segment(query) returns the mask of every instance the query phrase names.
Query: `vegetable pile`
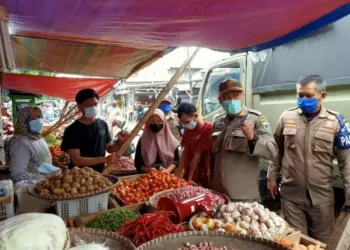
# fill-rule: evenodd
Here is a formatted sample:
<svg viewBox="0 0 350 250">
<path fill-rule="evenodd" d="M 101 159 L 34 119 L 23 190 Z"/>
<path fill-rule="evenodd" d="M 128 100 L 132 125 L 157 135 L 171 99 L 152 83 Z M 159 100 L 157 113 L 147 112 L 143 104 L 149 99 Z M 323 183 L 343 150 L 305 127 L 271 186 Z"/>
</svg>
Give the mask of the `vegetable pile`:
<svg viewBox="0 0 350 250">
<path fill-rule="evenodd" d="M 122 226 L 128 220 L 132 220 L 136 218 L 137 214 L 133 212 L 126 210 L 122 210 L 118 211 L 113 211 L 107 212 L 102 215 L 98 217 L 93 221 L 86 225 L 86 227 L 91 228 L 96 228 L 114 232 Z"/>
<path fill-rule="evenodd" d="M 50 134 L 44 137 L 44 138 L 46 142 L 48 145 L 49 146 L 57 146 L 61 145 L 61 140 L 54 134 Z"/>
<path fill-rule="evenodd" d="M 64 169 L 67 169 L 70 162 L 70 158 L 69 155 L 64 152 L 60 149 L 60 146 L 50 146 L 49 149 L 52 156 L 52 162 L 54 166 Z"/>
<path fill-rule="evenodd" d="M 170 190 L 155 197 L 154 201 L 150 202 L 156 207 L 157 207 L 159 199 L 165 197 L 169 198 L 176 202 L 182 201 L 199 196 L 200 195 L 205 194 L 209 195 L 209 196 L 211 200 L 211 204 L 205 204 L 210 210 L 215 208 L 219 205 L 222 205 L 226 203 L 225 199 L 221 196 L 212 192 L 211 190 L 198 186 L 187 186 L 182 188 L 171 190 Z"/>
<path fill-rule="evenodd" d="M 202 242 L 196 245 L 191 245 L 190 243 L 186 243 L 184 247 L 177 249 L 180 250 L 227 250 L 229 249 L 225 246 L 221 247 L 212 246 L 214 245 L 210 242 Z M 236 249 L 231 249 L 234 250 Z"/>
<path fill-rule="evenodd" d="M 182 225 L 176 225 L 171 222 L 170 216 L 173 216 L 173 213 L 169 212 L 161 211 L 157 212 L 145 214 L 138 217 L 134 220 L 127 223 L 120 228 L 117 232 L 118 233 L 126 238 L 130 239 L 134 244 L 134 245 L 138 246 L 149 241 L 154 239 L 160 237 L 173 233 L 184 232 Z"/>
<path fill-rule="evenodd" d="M 232 203 L 232 202 L 227 205 L 223 205 L 217 215 L 213 223 L 208 226 L 206 221 L 209 219 L 204 216 L 200 216 L 193 221 L 192 226 L 197 230 L 217 230 L 238 233 L 248 234 L 269 239 L 272 239 L 283 234 L 287 228 L 287 223 L 279 216 L 275 213 L 270 211 L 263 206 L 257 203 Z"/>
<path fill-rule="evenodd" d="M 117 185 L 114 190 L 119 197 L 123 200 L 126 205 L 147 201 L 152 195 L 161 191 L 167 190 L 173 188 L 178 188 L 186 186 L 192 184 L 182 179 L 170 174 L 162 172 L 152 172 L 145 174 L 141 175 L 137 180 L 131 181 L 126 180 Z"/>
<path fill-rule="evenodd" d="M 122 156 L 119 161 L 115 164 L 113 165 L 113 169 L 116 170 L 136 170 L 133 159 L 129 157 Z"/>
<path fill-rule="evenodd" d="M 297 243 L 299 242 L 294 242 L 290 240 L 287 240 L 282 238 L 277 241 L 278 243 L 287 247 L 288 247 L 293 250 L 324 250 L 324 249 L 320 247 L 320 242 L 317 242 L 316 245 L 312 245 L 312 244 L 307 246 Z"/>
<path fill-rule="evenodd" d="M 54 176 L 51 176 L 41 182 L 37 186 L 37 190 L 40 196 L 44 196 L 51 195 L 59 197 L 60 196 L 71 196 L 88 193 L 90 192 L 103 190 L 113 185 L 108 179 L 92 169 L 87 167 L 83 168 L 75 167 L 70 170 L 68 169 L 64 170 L 62 174 L 61 173 Z"/>
</svg>

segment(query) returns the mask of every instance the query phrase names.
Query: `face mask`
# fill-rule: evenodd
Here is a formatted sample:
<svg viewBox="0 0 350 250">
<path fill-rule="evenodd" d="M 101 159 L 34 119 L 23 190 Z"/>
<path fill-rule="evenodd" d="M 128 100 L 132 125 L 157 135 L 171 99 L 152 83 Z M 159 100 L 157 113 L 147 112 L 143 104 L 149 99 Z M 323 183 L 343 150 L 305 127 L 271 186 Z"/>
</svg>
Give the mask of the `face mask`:
<svg viewBox="0 0 350 250">
<path fill-rule="evenodd" d="M 91 106 L 93 107 L 85 108 L 84 111 L 85 111 L 84 116 L 89 119 L 93 119 L 97 117 L 99 112 L 99 110 L 97 106 Z"/>
<path fill-rule="evenodd" d="M 161 105 L 160 103 L 159 109 L 160 109 L 165 113 L 169 113 L 171 111 L 172 107 L 170 103 L 162 103 Z"/>
<path fill-rule="evenodd" d="M 242 108 L 241 100 L 226 100 L 228 101 L 224 101 L 222 104 L 223 109 L 225 110 L 227 114 L 231 115 L 235 115 L 241 112 Z"/>
<path fill-rule="evenodd" d="M 192 130 L 196 128 L 197 126 L 197 122 L 193 121 L 192 121 L 188 124 L 184 125 L 184 128 L 190 130 Z"/>
<path fill-rule="evenodd" d="M 298 98 L 297 101 L 298 107 L 305 113 L 313 113 L 317 108 L 317 104 L 318 98 Z"/>
<path fill-rule="evenodd" d="M 30 121 L 29 122 L 30 131 L 33 133 L 40 133 L 43 126 L 43 119 L 41 118 L 39 119 L 38 119 Z"/>
<path fill-rule="evenodd" d="M 156 133 L 160 132 L 163 128 L 163 124 L 150 124 L 150 128 L 152 131 L 152 132 Z"/>
</svg>

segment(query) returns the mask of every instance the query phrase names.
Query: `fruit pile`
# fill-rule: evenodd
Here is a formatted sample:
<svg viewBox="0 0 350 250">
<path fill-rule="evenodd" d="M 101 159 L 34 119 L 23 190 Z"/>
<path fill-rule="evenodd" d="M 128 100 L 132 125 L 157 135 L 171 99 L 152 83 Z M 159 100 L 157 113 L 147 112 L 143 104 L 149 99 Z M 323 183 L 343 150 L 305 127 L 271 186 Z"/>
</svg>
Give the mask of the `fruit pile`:
<svg viewBox="0 0 350 250">
<path fill-rule="evenodd" d="M 133 159 L 129 157 L 122 156 L 118 162 L 114 165 L 113 164 L 113 169 L 116 170 L 136 170 Z"/>
<path fill-rule="evenodd" d="M 52 156 L 53 157 L 62 155 L 64 153 L 61 149 L 60 146 L 50 146 L 49 149 Z"/>
<path fill-rule="evenodd" d="M 155 171 L 153 172 L 141 175 L 137 180 L 131 181 L 126 180 L 117 185 L 114 190 L 117 195 L 124 201 L 125 205 L 136 203 L 144 202 L 148 200 L 153 194 L 166 190 L 173 188 L 178 188 L 190 185 L 192 184 L 186 181 L 168 173 L 162 172 L 157 172 Z"/>
</svg>

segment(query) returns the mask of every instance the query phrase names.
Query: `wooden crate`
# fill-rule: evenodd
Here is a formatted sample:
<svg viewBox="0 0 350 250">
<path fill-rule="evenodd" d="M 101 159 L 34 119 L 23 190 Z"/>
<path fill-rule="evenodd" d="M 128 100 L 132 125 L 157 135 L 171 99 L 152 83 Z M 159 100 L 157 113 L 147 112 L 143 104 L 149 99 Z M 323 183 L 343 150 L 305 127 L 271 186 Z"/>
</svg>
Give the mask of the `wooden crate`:
<svg viewBox="0 0 350 250">
<path fill-rule="evenodd" d="M 122 207 L 107 210 L 90 214 L 87 214 L 75 217 L 70 218 L 64 221 L 66 222 L 67 227 L 85 227 L 85 225 L 93 221 L 93 220 L 107 212 L 114 211 L 127 210 L 135 212 L 138 212 L 142 210 L 149 211 L 151 208 L 144 203 L 137 203 L 139 204 L 134 204 Z"/>
</svg>

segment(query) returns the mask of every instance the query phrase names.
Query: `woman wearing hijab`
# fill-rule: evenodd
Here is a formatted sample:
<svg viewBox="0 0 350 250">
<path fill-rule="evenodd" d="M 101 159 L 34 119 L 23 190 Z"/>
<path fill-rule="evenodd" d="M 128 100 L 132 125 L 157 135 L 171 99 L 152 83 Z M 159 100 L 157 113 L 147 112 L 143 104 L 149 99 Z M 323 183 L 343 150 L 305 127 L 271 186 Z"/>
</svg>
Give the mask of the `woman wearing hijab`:
<svg viewBox="0 0 350 250">
<path fill-rule="evenodd" d="M 14 136 L 5 144 L 6 158 L 11 173 L 11 177 L 14 182 L 16 182 L 29 179 L 32 176 L 38 174 L 38 168 L 46 163 L 51 164 L 52 161 L 50 152 L 47 144 L 41 136 L 41 132 L 43 125 L 43 115 L 39 107 L 24 107 L 19 110 Z"/>
<path fill-rule="evenodd" d="M 145 173 L 156 170 L 172 173 L 178 165 L 179 161 L 179 151 L 178 149 L 179 143 L 173 135 L 170 130 L 166 121 L 164 113 L 158 108 L 153 115 L 149 119 L 145 126 L 143 134 L 138 143 L 136 151 L 135 160 L 135 166 L 139 172 L 145 172 Z"/>
</svg>

